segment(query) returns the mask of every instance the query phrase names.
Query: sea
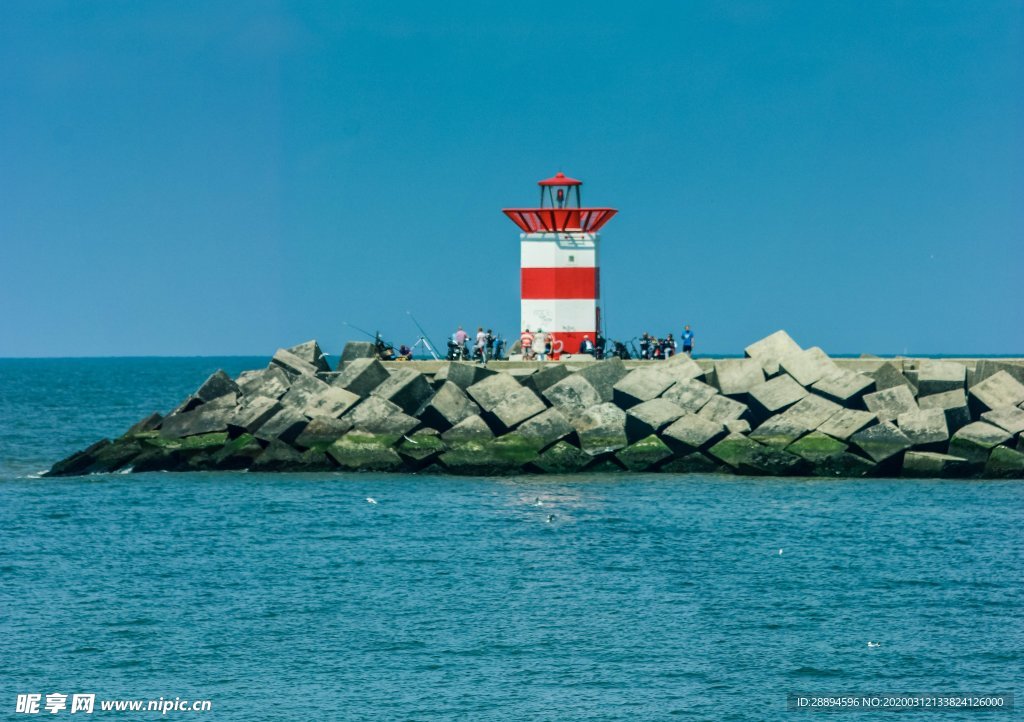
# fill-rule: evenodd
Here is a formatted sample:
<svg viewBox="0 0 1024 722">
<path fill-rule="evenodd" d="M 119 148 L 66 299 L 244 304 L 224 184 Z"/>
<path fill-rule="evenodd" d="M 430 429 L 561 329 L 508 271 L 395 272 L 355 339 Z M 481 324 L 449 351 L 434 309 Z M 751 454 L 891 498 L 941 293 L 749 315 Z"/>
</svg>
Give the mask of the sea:
<svg viewBox="0 0 1024 722">
<path fill-rule="evenodd" d="M 657 474 L 485 477 L 360 473 L 312 474 L 199 473 L 108 474 L 54 480 L 39 477 L 53 462 L 103 437 L 114 437 L 151 411 L 167 412 L 219 367 L 232 374 L 267 364 L 266 357 L 0 360 L 0 719 L 62 718 L 264 720 L 797 720 L 837 714 L 841 719 L 1021 719 L 1024 672 L 1024 482 L 875 479 L 781 479 Z M 101 709 L 102 703 L 178 704 L 167 712 Z"/>
</svg>

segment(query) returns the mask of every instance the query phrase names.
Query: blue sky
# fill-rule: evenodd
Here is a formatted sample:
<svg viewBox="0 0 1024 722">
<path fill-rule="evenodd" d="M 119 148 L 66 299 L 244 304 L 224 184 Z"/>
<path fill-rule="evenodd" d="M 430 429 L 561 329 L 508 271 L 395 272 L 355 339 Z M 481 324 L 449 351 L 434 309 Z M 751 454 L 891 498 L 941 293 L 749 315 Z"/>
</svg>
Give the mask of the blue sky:
<svg viewBox="0 0 1024 722">
<path fill-rule="evenodd" d="M 602 291 L 609 332 L 614 338 L 695 328 L 700 352 L 733 353 L 777 328 L 834 353 L 1024 353 L 1024 5 L 1019 2 L 561 2 L 346 3 L 342 2 L 46 2 L 5 0 L 0 15 L 0 356 L 265 354 L 315 336 L 332 353 L 358 334 L 345 321 L 409 343 L 418 335 L 406 312 L 411 310 L 437 343 L 458 324 L 515 334 L 518 323 L 518 230 L 499 209 L 535 203 L 536 181 L 560 170 L 584 180 L 584 203 L 619 208 L 602 237 Z"/>
</svg>

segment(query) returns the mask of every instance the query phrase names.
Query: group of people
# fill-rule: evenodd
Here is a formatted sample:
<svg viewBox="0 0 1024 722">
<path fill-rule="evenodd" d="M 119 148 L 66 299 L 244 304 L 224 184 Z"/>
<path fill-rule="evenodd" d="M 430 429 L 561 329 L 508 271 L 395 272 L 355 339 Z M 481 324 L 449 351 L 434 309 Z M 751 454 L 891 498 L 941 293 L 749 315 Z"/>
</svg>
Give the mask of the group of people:
<svg viewBox="0 0 1024 722">
<path fill-rule="evenodd" d="M 665 338 L 659 338 L 646 332 L 639 338 L 639 358 L 649 360 L 662 360 L 667 359 L 679 352 L 679 345 L 671 332 Z M 680 339 L 682 353 L 692 356 L 694 340 L 694 335 L 689 325 L 686 325 Z"/>
<path fill-rule="evenodd" d="M 564 344 L 556 338 L 554 334 L 550 332 L 545 333 L 541 327 L 534 333 L 527 327 L 520 336 L 520 342 L 521 352 L 524 360 L 531 360 L 546 361 L 552 354 L 556 356 L 564 351 Z"/>
<path fill-rule="evenodd" d="M 456 330 L 448 340 L 448 360 L 475 360 L 485 365 L 488 360 L 501 360 L 504 350 L 504 340 L 495 336 L 489 327 L 485 332 L 483 327 L 478 327 L 475 337 L 471 338 L 461 325 Z M 471 351 L 470 346 L 471 339 L 473 344 Z"/>
</svg>

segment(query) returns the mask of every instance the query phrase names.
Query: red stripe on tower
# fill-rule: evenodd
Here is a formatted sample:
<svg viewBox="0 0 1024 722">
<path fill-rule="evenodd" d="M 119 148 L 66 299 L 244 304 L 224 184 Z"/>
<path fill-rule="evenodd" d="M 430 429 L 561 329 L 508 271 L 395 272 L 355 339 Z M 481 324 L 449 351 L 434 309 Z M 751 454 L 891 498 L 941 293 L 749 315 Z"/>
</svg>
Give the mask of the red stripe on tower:
<svg viewBox="0 0 1024 722">
<path fill-rule="evenodd" d="M 560 267 L 530 268 L 521 268 L 521 299 L 597 299 L 599 295 L 598 269 L 594 267 Z"/>
</svg>

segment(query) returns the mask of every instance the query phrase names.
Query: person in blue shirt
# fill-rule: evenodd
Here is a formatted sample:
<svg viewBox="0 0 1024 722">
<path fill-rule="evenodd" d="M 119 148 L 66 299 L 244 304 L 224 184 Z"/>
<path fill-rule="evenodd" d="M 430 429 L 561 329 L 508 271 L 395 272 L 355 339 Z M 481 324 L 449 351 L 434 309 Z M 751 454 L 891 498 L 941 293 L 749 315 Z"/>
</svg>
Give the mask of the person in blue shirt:
<svg viewBox="0 0 1024 722">
<path fill-rule="evenodd" d="M 691 330 L 689 325 L 686 325 L 681 336 L 682 346 L 683 353 L 692 356 L 694 340 L 694 334 Z"/>
</svg>

